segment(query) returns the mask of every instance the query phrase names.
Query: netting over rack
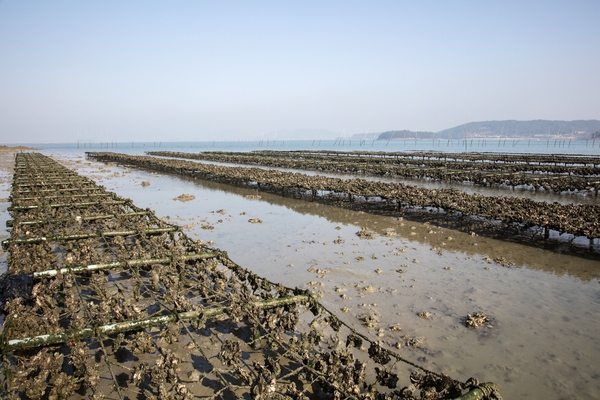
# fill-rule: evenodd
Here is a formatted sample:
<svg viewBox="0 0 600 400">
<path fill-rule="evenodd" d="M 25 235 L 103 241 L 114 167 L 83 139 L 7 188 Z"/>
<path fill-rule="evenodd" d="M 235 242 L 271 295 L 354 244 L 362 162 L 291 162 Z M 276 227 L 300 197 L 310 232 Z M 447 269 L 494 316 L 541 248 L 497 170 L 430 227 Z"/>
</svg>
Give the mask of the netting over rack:
<svg viewBox="0 0 600 400">
<path fill-rule="evenodd" d="M 237 265 L 224 252 L 193 241 L 175 227 L 156 218 L 151 211 L 141 209 L 41 155 L 32 153 L 17 155 L 12 197 L 12 236 L 2 244 L 9 250 L 9 271 L 0 281 L 5 318 L 2 334 L 2 395 L 7 398 L 56 399 L 64 398 L 167 399 L 289 399 L 334 398 L 368 399 L 457 398 L 466 390 L 471 390 L 466 396 L 489 394 L 498 396 L 494 385 L 479 385 L 475 380 L 464 384 L 411 363 L 343 323 L 308 292 L 275 284 Z"/>
</svg>

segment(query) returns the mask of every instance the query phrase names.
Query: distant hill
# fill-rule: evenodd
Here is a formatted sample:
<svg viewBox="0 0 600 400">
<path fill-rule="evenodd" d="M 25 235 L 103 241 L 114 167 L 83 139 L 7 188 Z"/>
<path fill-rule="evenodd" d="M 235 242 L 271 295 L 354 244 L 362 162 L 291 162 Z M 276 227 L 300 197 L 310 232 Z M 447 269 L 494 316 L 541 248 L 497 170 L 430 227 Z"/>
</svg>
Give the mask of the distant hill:
<svg viewBox="0 0 600 400">
<path fill-rule="evenodd" d="M 360 133 L 354 134 L 349 138 L 352 140 L 373 140 L 378 138 L 381 133 L 379 132 L 374 132 L 372 133 Z"/>
<path fill-rule="evenodd" d="M 379 135 L 378 140 L 406 139 L 412 139 L 419 138 L 421 139 L 432 138 L 436 136 L 436 133 L 432 132 L 422 131 L 396 130 L 398 131 L 388 131 L 384 132 Z"/>
<path fill-rule="evenodd" d="M 494 121 L 472 122 L 438 132 L 436 135 L 441 138 L 448 138 L 459 139 L 465 137 L 517 137 L 521 138 L 544 137 L 556 137 L 556 136 L 586 139 L 591 137 L 594 132 L 600 131 L 600 120 L 585 120 L 563 121 L 541 120 L 524 121 L 508 120 L 502 121 Z"/>
<path fill-rule="evenodd" d="M 500 121 L 491 121 L 471 122 L 437 132 L 401 130 L 392 130 L 380 133 L 376 132 L 354 134 L 344 139 L 357 140 L 372 140 L 433 139 L 455 139 L 484 137 L 489 138 L 497 137 L 510 138 L 539 138 L 556 137 L 581 139 L 600 138 L 600 120 L 584 120 L 564 121 L 542 120 L 521 121 L 513 120 L 504 120 Z M 262 139 L 281 140 L 332 140 L 341 138 L 339 133 L 321 129 L 298 129 L 294 130 L 287 130 L 275 131 L 262 135 Z"/>
</svg>

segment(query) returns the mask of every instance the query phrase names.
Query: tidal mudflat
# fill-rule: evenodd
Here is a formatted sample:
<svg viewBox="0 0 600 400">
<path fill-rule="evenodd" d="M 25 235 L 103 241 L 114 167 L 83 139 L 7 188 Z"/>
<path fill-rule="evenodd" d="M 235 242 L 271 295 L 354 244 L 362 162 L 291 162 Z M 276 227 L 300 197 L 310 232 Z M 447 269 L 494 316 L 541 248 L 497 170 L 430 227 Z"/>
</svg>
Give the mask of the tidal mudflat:
<svg viewBox="0 0 600 400">
<path fill-rule="evenodd" d="M 499 384 L 504 398 L 596 398 L 600 396 L 600 371 L 596 361 L 600 356 L 598 340 L 600 291 L 598 283 L 600 261 L 538 249 L 528 245 L 500 241 L 392 217 L 377 216 L 230 186 L 87 161 L 80 156 L 61 156 L 58 160 L 121 195 L 130 198 L 140 207 L 150 207 L 159 216 L 184 227 L 187 234 L 227 251 L 231 259 L 260 275 L 285 285 L 309 288 L 322 296 L 321 301 L 346 322 L 372 337 L 378 337 L 386 345 L 399 350 L 404 357 L 437 372 L 443 372 L 463 381 L 472 376 Z M 461 320 L 478 312 L 486 314 L 491 321 L 478 329 L 468 329 Z M 187 193 L 189 201 L 174 200 Z"/>
<path fill-rule="evenodd" d="M 600 310 L 599 261 L 549 251 L 526 245 L 500 241 L 392 217 L 377 216 L 230 186 L 92 162 L 79 158 L 63 158 L 63 163 L 123 196 L 133 199 L 136 204 L 156 210 L 158 216 L 183 226 L 189 235 L 226 250 L 233 260 L 262 276 L 285 285 L 306 287 L 322 295 L 322 301 L 347 322 L 392 347 L 398 348 L 405 357 L 426 367 L 464 380 L 471 376 L 499 384 L 504 398 L 597 398 L 600 394 L 600 371 L 596 361 L 600 356 L 598 338 Z M 485 313 L 491 321 L 480 329 L 468 329 L 460 319 L 477 312 Z M 357 233 L 365 227 L 374 233 L 371 239 L 361 238 Z M 194 200 L 184 202 L 173 200 L 182 194 L 194 195 Z M 253 218 L 259 219 L 261 223 L 250 223 Z"/>
</svg>

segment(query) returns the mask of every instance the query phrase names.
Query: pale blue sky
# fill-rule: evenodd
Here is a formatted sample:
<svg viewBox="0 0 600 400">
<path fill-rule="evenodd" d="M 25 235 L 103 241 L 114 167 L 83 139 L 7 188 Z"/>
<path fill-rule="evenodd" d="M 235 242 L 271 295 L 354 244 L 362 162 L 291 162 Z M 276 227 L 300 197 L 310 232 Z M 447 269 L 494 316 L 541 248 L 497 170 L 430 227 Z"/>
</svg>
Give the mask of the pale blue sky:
<svg viewBox="0 0 600 400">
<path fill-rule="evenodd" d="M 0 143 L 86 141 L 253 139 L 270 132 L 303 128 L 324 129 L 345 134 L 401 129 L 437 131 L 472 121 L 512 119 L 522 120 L 539 119 L 567 120 L 600 118 L 600 1 L 338 1 L 265 2 L 193 1 L 0 1 Z"/>
</svg>

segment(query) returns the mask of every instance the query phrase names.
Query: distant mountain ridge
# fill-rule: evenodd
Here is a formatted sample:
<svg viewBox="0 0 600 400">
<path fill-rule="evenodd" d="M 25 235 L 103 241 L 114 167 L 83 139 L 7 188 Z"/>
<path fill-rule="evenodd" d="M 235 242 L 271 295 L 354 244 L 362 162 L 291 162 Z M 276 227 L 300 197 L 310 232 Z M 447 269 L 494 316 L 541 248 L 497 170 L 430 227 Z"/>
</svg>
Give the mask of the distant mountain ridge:
<svg viewBox="0 0 600 400">
<path fill-rule="evenodd" d="M 584 139 L 591 138 L 594 133 L 600 131 L 600 120 L 582 120 L 564 121 L 542 120 L 521 121 L 513 120 L 504 120 L 502 121 L 491 121 L 471 122 L 441 131 L 436 133 L 436 137 L 457 139 L 465 137 L 507 137 L 511 138 L 556 137 L 568 137 Z"/>
<path fill-rule="evenodd" d="M 580 139 L 600 138 L 600 120 L 575 120 L 571 121 L 553 120 L 532 120 L 528 121 L 506 120 L 499 121 L 487 121 L 471 122 L 437 132 L 401 130 L 392 130 L 379 133 L 359 134 L 352 135 L 351 139 L 363 139 L 367 136 L 379 140 L 426 139 L 455 139 L 480 137 L 485 138 L 501 137 L 506 138 L 552 138 L 556 137 Z"/>
<path fill-rule="evenodd" d="M 436 137 L 436 133 L 432 132 L 422 131 L 418 131 L 401 130 L 397 131 L 388 131 L 384 132 L 379 135 L 378 140 L 404 139 L 412 139 L 419 138 L 423 139 L 428 138 L 432 138 Z"/>
<path fill-rule="evenodd" d="M 262 139 L 279 140 L 331 140 L 336 139 L 365 140 L 440 139 L 485 138 L 553 138 L 557 137 L 579 139 L 600 138 L 600 120 L 575 120 L 571 121 L 553 120 L 531 120 L 527 121 L 509 120 L 487 121 L 471 122 L 437 132 L 424 131 L 394 130 L 381 132 L 358 133 L 348 136 L 342 135 L 338 133 L 322 129 L 303 129 L 275 131 L 262 135 Z"/>
</svg>

